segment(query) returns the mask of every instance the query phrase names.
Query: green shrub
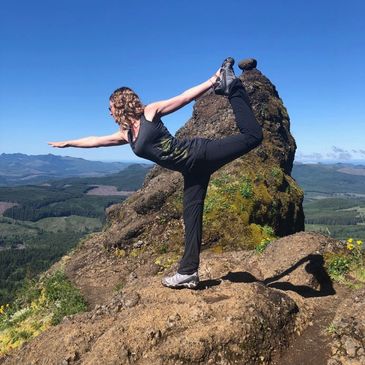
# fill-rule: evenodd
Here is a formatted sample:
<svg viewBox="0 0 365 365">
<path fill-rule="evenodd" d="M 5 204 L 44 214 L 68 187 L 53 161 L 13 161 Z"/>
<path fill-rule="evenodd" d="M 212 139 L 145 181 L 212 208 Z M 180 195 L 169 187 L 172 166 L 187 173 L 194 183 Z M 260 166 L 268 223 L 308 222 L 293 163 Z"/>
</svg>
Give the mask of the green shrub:
<svg viewBox="0 0 365 365">
<path fill-rule="evenodd" d="M 27 280 L 22 289 L 18 292 L 19 296 L 12 304 L 5 304 L 0 307 L 0 356 L 19 346 L 24 342 L 46 330 L 51 325 L 56 325 L 61 322 L 64 316 L 73 314 L 87 310 L 87 305 L 80 293 L 67 278 L 65 274 L 61 271 L 56 272 L 37 281 L 33 279 Z"/>
<path fill-rule="evenodd" d="M 265 238 L 263 239 L 262 239 L 260 243 L 255 246 L 255 251 L 258 253 L 262 253 L 264 251 L 271 241 L 271 239 L 269 238 Z"/>
<path fill-rule="evenodd" d="M 40 289 L 37 285 L 37 280 L 34 278 L 26 278 L 23 283 L 22 287 L 16 292 L 16 299 L 14 303 L 16 308 L 20 308 L 25 306 L 29 304 L 34 300 L 39 297 L 40 293 Z"/>
<path fill-rule="evenodd" d="M 327 261 L 326 266 L 328 273 L 332 279 L 338 279 L 338 277 L 342 276 L 348 273 L 350 268 L 351 259 L 350 258 L 343 255 L 334 255 Z"/>
<path fill-rule="evenodd" d="M 245 178 L 242 182 L 239 189 L 241 196 L 247 199 L 251 198 L 253 194 L 253 187 L 251 182 L 249 179 Z"/>
<path fill-rule="evenodd" d="M 272 227 L 267 225 L 265 225 L 262 227 L 263 233 L 266 236 L 275 237 L 275 233 Z"/>
<path fill-rule="evenodd" d="M 44 281 L 44 294 L 49 305 L 53 310 L 53 314 L 51 324 L 54 325 L 58 324 L 64 316 L 73 314 L 87 310 L 87 304 L 77 288 L 73 286 L 64 273 L 60 271 L 56 271 L 55 273 Z"/>
<path fill-rule="evenodd" d="M 165 254 L 169 252 L 169 246 L 165 243 L 164 243 L 159 246 L 158 246 L 156 250 L 158 254 Z"/>
</svg>

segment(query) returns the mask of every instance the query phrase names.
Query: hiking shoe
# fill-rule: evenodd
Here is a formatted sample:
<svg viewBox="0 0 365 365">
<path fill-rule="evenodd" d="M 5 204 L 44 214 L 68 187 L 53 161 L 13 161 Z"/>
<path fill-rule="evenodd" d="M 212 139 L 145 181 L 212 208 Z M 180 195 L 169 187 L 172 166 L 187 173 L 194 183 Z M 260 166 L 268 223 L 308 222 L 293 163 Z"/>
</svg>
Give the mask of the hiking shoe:
<svg viewBox="0 0 365 365">
<path fill-rule="evenodd" d="M 236 78 L 233 68 L 234 62 L 235 62 L 233 58 L 229 57 L 224 60 L 224 61 L 221 67 L 221 70 L 220 75 L 217 80 L 214 88 L 215 94 L 220 95 L 224 95 L 228 96 L 230 92 L 230 87 L 232 83 Z"/>
<path fill-rule="evenodd" d="M 195 272 L 195 273 L 188 275 L 177 273 L 175 275 L 168 277 L 163 278 L 162 281 L 162 285 L 172 288 L 182 288 L 184 287 L 192 289 L 197 287 L 199 282 L 199 279 L 198 272 Z"/>
</svg>

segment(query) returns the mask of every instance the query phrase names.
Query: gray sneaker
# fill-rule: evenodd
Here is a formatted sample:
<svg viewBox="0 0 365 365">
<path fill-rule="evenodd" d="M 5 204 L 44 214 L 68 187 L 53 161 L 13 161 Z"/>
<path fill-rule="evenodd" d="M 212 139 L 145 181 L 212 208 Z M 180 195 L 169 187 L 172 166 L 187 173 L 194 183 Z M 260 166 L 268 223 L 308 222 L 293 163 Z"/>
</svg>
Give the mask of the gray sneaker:
<svg viewBox="0 0 365 365">
<path fill-rule="evenodd" d="M 184 287 L 192 289 L 197 287 L 199 282 L 199 279 L 198 272 L 195 272 L 195 273 L 188 275 L 176 273 L 175 275 L 168 277 L 163 278 L 162 281 L 162 285 L 172 288 L 182 288 Z"/>
<path fill-rule="evenodd" d="M 221 70 L 220 75 L 216 82 L 214 89 L 215 94 L 220 95 L 224 95 L 228 96 L 230 93 L 230 87 L 233 82 L 236 78 L 233 68 L 234 62 L 235 62 L 233 58 L 229 57 L 224 60 L 224 61 L 221 67 Z"/>
</svg>

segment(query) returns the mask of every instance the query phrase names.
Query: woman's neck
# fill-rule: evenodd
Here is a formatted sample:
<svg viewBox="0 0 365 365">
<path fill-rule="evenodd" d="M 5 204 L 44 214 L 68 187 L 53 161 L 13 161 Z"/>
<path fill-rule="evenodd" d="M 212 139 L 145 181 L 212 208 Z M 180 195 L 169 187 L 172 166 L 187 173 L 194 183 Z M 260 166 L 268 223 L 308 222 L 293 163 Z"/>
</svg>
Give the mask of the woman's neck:
<svg viewBox="0 0 365 365">
<path fill-rule="evenodd" d="M 134 129 L 138 128 L 140 124 L 140 120 L 137 120 L 135 119 L 130 122 L 130 126 L 133 130 Z"/>
<path fill-rule="evenodd" d="M 137 138 L 139 134 L 140 124 L 140 120 L 134 120 L 130 122 L 130 129 L 132 133 L 132 139 L 134 142 Z"/>
</svg>

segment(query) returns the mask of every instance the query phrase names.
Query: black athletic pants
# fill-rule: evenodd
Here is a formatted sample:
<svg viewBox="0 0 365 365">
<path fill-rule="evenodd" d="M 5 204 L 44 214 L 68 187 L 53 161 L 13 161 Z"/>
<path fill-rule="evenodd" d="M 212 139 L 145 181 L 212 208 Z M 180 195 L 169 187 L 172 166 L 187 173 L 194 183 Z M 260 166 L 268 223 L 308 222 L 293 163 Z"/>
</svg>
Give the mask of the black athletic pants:
<svg viewBox="0 0 365 365">
<path fill-rule="evenodd" d="M 217 140 L 210 140 L 203 146 L 206 146 L 202 158 L 196 161 L 192 172 L 184 175 L 183 217 L 185 228 L 185 251 L 178 270 L 179 274 L 191 274 L 198 270 L 202 236 L 202 221 L 204 201 L 210 177 L 212 173 L 224 165 L 245 154 L 260 144 L 263 138 L 262 129 L 253 114 L 248 97 L 241 81 L 237 79 L 232 86 L 229 97 L 228 97 L 234 113 L 237 126 L 240 130 L 240 134 L 230 136 Z"/>
</svg>

